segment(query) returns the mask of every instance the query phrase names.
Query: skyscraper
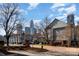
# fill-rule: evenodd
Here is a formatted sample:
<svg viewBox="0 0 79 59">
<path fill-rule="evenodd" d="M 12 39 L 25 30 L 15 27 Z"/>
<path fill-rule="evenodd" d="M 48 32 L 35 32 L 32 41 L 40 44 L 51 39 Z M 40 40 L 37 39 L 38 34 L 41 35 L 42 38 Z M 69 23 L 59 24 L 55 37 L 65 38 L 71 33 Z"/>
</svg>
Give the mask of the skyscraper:
<svg viewBox="0 0 79 59">
<path fill-rule="evenodd" d="M 30 27 L 33 28 L 34 28 L 34 23 L 32 19 L 30 22 Z"/>
<path fill-rule="evenodd" d="M 30 23 L 30 34 L 33 35 L 35 31 L 34 24 L 33 20 L 31 20 Z"/>
<path fill-rule="evenodd" d="M 30 41 L 31 43 L 33 39 L 33 35 L 36 33 L 36 29 L 34 27 L 34 23 L 32 19 L 30 22 Z"/>
</svg>

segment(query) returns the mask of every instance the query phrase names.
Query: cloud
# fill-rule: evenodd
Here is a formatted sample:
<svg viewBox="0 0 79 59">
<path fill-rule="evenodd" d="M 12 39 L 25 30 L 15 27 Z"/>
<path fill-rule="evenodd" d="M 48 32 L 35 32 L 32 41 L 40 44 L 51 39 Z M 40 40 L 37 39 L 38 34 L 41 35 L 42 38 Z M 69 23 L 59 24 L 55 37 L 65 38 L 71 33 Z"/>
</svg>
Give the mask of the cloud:
<svg viewBox="0 0 79 59">
<path fill-rule="evenodd" d="M 56 18 L 61 19 L 65 21 L 67 16 L 67 15 L 72 13 L 75 14 L 76 10 L 76 5 L 74 4 L 53 4 L 51 8 L 51 9 L 53 12 L 53 17 Z M 76 17 L 77 20 L 79 17 Z M 51 15 L 51 14 L 50 13 L 50 15 Z"/>
<path fill-rule="evenodd" d="M 27 10 L 21 9 L 19 9 L 22 14 L 28 14 Z"/>
<path fill-rule="evenodd" d="M 75 15 L 75 21 L 79 21 L 79 16 Z"/>
<path fill-rule="evenodd" d="M 5 34 L 5 32 L 3 28 L 0 28 L 0 35 L 4 36 Z"/>
<path fill-rule="evenodd" d="M 25 20 L 23 21 L 24 29 L 26 27 L 30 27 L 30 20 Z"/>
<path fill-rule="evenodd" d="M 37 20 L 33 20 L 34 22 L 34 24 L 40 25 L 41 19 Z"/>
<path fill-rule="evenodd" d="M 62 16 L 58 16 L 55 18 L 59 19 L 63 19 L 67 16 L 63 15 Z"/>
<path fill-rule="evenodd" d="M 67 14 L 65 13 L 62 15 L 67 16 Z"/>
<path fill-rule="evenodd" d="M 55 8 L 65 6 L 65 4 L 61 3 L 57 3 L 53 4 L 54 5 L 50 8 Z"/>
<path fill-rule="evenodd" d="M 72 13 L 74 13 L 76 10 L 76 5 L 74 4 L 66 4 L 62 3 L 64 4 L 60 3 L 55 3 L 57 4 L 53 4 L 50 8 L 53 12 L 66 12 L 67 14 Z"/>
<path fill-rule="evenodd" d="M 76 11 L 76 6 L 77 5 L 73 4 L 72 5 L 64 7 L 58 8 L 58 12 L 63 14 L 64 13 L 69 14 L 77 12 Z"/>
<path fill-rule="evenodd" d="M 55 15 L 51 14 L 48 16 L 49 19 L 53 17 Z"/>
<path fill-rule="evenodd" d="M 35 8 L 40 4 L 38 3 L 29 3 L 30 6 L 26 9 L 31 10 Z"/>
<path fill-rule="evenodd" d="M 63 7 L 61 8 L 60 9 L 59 7 L 58 12 L 62 12 L 66 9 Z"/>
<path fill-rule="evenodd" d="M 67 14 L 74 13 L 76 12 L 76 5 L 74 4 L 70 6 L 65 9 L 65 10 Z"/>
<path fill-rule="evenodd" d="M 79 23 L 79 16 L 75 15 L 75 20 L 74 18 L 75 21 L 76 26 L 78 21 Z"/>
<path fill-rule="evenodd" d="M 59 7 L 63 7 L 67 4 L 61 3 L 57 3 L 53 4 L 50 8 L 53 12 L 56 12 L 57 11 Z"/>
<path fill-rule="evenodd" d="M 59 15 L 63 15 L 63 14 L 65 10 L 66 6 L 70 5 L 69 4 L 63 3 L 56 3 L 54 4 L 53 4 L 50 8 L 53 13 L 55 17 Z"/>
</svg>

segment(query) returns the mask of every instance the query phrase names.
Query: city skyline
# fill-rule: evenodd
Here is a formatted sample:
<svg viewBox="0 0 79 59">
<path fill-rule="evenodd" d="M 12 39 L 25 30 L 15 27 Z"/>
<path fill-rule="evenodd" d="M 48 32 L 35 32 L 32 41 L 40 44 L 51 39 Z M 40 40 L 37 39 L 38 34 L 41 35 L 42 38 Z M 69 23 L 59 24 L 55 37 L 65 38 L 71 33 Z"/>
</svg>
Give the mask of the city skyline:
<svg viewBox="0 0 79 59">
<path fill-rule="evenodd" d="M 78 6 L 79 4 L 77 3 L 19 3 L 19 10 L 22 12 L 22 16 L 26 18 L 25 19 L 24 21 L 25 21 L 24 25 L 26 26 L 24 27 L 31 25 L 29 24 L 30 20 L 34 19 L 33 20 L 35 25 L 35 23 L 39 23 L 43 20 L 44 20 L 45 17 L 47 17 L 51 20 L 48 21 L 53 21 L 55 17 L 56 18 L 58 19 L 66 22 L 66 18 L 68 14 L 73 13 L 75 16 L 75 23 L 78 21 L 79 17 L 79 12 L 78 14 L 79 10 L 78 12 L 79 8 Z M 0 30 L 0 35 L 4 35 L 5 34 L 3 30 L 1 29 L 0 28 L 1 32 Z"/>
</svg>

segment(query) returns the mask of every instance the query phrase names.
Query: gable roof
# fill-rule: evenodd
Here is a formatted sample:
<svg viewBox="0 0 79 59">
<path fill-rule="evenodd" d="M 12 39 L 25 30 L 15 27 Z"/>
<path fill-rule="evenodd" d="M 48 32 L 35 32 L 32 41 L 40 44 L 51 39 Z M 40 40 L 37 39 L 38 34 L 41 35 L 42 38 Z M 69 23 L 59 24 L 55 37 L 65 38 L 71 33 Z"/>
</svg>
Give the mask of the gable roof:
<svg viewBox="0 0 79 59">
<path fill-rule="evenodd" d="M 46 29 L 50 29 L 52 27 L 59 21 L 61 20 L 59 20 L 55 18 L 46 28 Z M 66 23 L 62 21 L 60 22 L 65 23 L 66 25 Z"/>
</svg>

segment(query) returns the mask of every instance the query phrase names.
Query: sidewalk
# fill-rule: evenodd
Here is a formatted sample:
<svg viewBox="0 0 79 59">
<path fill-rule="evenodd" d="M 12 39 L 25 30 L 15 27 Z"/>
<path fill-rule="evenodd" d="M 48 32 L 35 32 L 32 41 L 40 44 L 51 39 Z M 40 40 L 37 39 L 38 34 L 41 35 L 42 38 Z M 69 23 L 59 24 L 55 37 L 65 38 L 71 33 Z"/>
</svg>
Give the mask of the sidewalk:
<svg viewBox="0 0 79 59">
<path fill-rule="evenodd" d="M 18 54 L 16 53 L 25 55 L 30 56 L 62 56 L 64 54 L 57 53 L 45 52 L 36 53 L 23 51 L 7 51 L 13 53 L 14 53 Z"/>
<path fill-rule="evenodd" d="M 7 52 L 16 53 L 21 54 L 29 56 L 34 56 L 36 55 L 25 51 L 9 51 Z"/>
</svg>

